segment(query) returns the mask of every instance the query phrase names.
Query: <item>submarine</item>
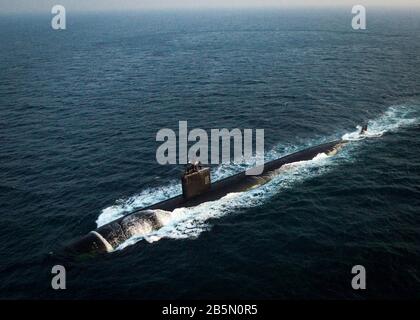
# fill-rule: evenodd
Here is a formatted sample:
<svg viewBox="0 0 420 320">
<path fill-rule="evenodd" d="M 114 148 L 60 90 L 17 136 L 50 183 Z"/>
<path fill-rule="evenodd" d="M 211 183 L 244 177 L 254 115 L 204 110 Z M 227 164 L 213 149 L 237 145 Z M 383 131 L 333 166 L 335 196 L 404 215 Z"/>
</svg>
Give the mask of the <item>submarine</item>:
<svg viewBox="0 0 420 320">
<path fill-rule="evenodd" d="M 311 160 L 320 154 L 334 155 L 348 141 L 340 139 L 305 149 L 268 162 L 264 164 L 260 175 L 247 175 L 244 171 L 211 184 L 210 169 L 199 164 L 189 164 L 181 177 L 182 189 L 182 194 L 149 206 L 139 209 L 102 226 L 71 242 L 65 248 L 65 253 L 72 255 L 86 255 L 91 256 L 111 252 L 124 242 L 134 236 L 143 236 L 162 227 L 172 211 L 177 208 L 187 207 L 193 207 L 205 202 L 218 200 L 230 193 L 246 191 L 264 184 L 271 180 L 275 171 L 286 165 L 294 162 Z"/>
</svg>

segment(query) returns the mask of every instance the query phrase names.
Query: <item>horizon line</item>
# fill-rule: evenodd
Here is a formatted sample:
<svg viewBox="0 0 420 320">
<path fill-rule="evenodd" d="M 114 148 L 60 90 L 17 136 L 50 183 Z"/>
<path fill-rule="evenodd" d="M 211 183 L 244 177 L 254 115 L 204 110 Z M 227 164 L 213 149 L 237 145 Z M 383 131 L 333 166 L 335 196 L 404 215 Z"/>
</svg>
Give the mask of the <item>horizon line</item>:
<svg viewBox="0 0 420 320">
<path fill-rule="evenodd" d="M 291 10 L 301 9 L 299 10 L 312 9 L 326 10 L 329 9 L 351 9 L 353 5 L 336 4 L 338 5 L 289 5 L 255 6 L 251 5 L 245 6 L 214 6 L 200 7 L 196 6 L 192 7 L 166 7 L 124 8 L 117 9 L 113 8 L 103 8 L 101 9 L 95 8 L 77 9 L 73 10 L 68 6 L 63 6 L 66 8 L 66 12 L 79 13 L 131 13 L 154 12 L 200 11 L 225 11 L 248 10 L 262 11 L 267 10 Z M 372 9 L 376 10 L 381 9 L 396 9 L 407 10 L 411 9 L 420 10 L 420 1 L 418 6 L 397 4 L 377 5 L 370 6 L 365 5 L 366 9 Z M 5 14 L 51 14 L 51 8 L 49 7 L 44 10 L 40 9 L 35 11 L 30 9 L 24 10 L 0 10 L 0 15 Z"/>
</svg>

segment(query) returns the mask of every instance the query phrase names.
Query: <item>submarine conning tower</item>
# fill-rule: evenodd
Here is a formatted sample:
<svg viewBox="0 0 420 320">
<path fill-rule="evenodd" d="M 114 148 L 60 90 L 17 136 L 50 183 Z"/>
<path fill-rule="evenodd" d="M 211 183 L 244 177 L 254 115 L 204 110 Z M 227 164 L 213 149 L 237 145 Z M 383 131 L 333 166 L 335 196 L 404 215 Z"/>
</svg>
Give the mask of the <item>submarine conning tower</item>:
<svg viewBox="0 0 420 320">
<path fill-rule="evenodd" d="M 181 179 L 182 183 L 182 189 L 184 201 L 190 199 L 200 195 L 210 190 L 211 184 L 210 169 L 207 167 L 202 167 L 200 162 L 192 164 L 188 164 Z"/>
</svg>

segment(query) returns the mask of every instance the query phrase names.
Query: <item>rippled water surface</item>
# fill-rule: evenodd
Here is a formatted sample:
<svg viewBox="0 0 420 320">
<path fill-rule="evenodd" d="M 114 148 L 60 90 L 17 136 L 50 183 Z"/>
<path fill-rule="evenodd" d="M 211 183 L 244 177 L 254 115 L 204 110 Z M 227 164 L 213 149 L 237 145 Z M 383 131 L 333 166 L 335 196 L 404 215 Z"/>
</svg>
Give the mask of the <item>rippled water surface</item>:
<svg viewBox="0 0 420 320">
<path fill-rule="evenodd" d="M 49 16 L 0 16 L 0 298 L 307 298 L 415 298 L 420 294 L 420 145 L 420 12 L 369 10 L 367 31 L 351 30 L 351 14 L 344 11 L 301 11 L 233 11 L 108 14 L 93 15 L 68 13 L 66 31 L 59 32 L 51 30 Z M 161 166 L 156 163 L 156 131 L 165 127 L 177 130 L 179 120 L 188 120 L 189 128 L 260 128 L 265 130 L 266 159 L 270 160 L 312 145 L 343 137 L 351 141 L 334 157 L 319 156 L 311 161 L 293 164 L 282 169 L 268 184 L 244 193 L 231 194 L 221 200 L 188 209 L 175 209 L 161 230 L 126 241 L 113 253 L 93 259 L 70 262 L 49 253 L 59 251 L 66 242 L 133 210 L 179 194 L 181 166 Z M 67 268 L 67 290 L 58 293 L 50 289 L 51 266 L 62 262 Z M 368 274 L 368 290 L 360 293 L 351 289 L 351 267 L 358 264 L 365 266 Z M 241 165 L 212 166 L 212 179 L 220 179 L 245 169 Z M 358 136 L 356 126 L 369 122 L 369 136 L 363 139 Z"/>
</svg>

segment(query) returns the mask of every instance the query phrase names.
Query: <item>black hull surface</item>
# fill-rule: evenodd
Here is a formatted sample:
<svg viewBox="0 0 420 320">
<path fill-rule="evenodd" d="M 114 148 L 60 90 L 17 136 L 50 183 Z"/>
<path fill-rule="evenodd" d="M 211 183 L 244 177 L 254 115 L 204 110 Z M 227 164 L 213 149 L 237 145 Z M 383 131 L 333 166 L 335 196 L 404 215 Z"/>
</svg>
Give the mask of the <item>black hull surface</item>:
<svg viewBox="0 0 420 320">
<path fill-rule="evenodd" d="M 75 254 L 86 254 L 91 255 L 97 253 L 111 252 L 119 245 L 133 236 L 159 229 L 162 225 L 161 218 L 177 208 L 188 207 L 193 207 L 205 202 L 218 200 L 230 193 L 244 191 L 261 185 L 269 181 L 273 172 L 286 164 L 302 161 L 306 161 L 311 160 L 319 154 L 324 153 L 329 154 L 336 151 L 346 142 L 342 140 L 337 140 L 300 151 L 272 161 L 264 164 L 264 169 L 262 174 L 257 176 L 247 175 L 245 171 L 218 181 L 211 184 L 210 190 L 203 194 L 187 200 L 181 195 L 169 199 L 135 211 L 103 226 L 75 241 L 68 246 L 66 251 Z"/>
</svg>

